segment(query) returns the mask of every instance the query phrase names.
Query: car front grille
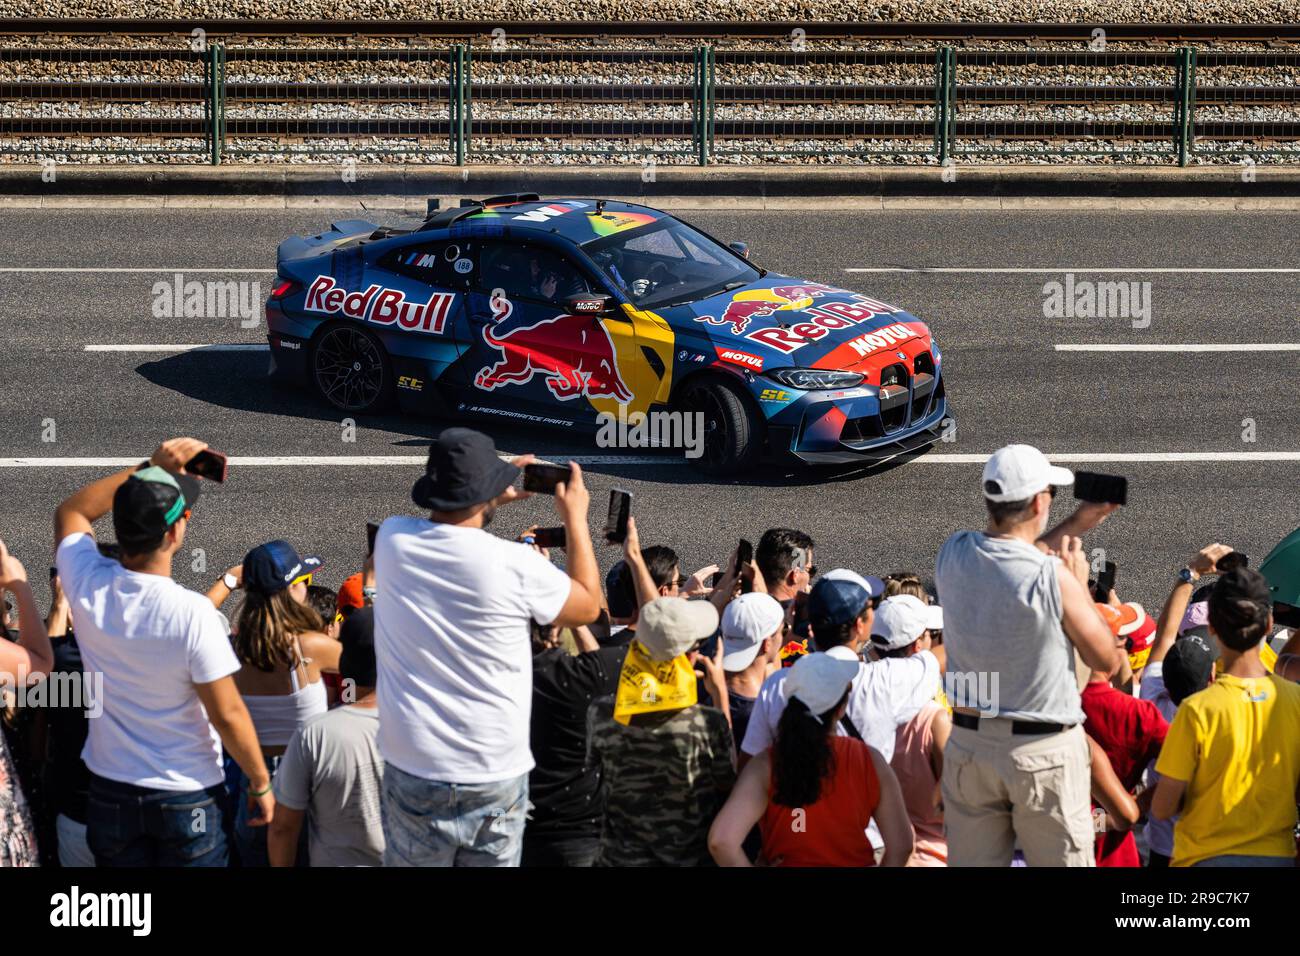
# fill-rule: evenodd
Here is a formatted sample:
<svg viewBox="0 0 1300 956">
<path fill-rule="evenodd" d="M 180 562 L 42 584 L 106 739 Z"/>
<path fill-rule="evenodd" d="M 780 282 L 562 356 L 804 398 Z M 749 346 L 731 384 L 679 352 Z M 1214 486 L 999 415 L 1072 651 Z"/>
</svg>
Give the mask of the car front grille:
<svg viewBox="0 0 1300 956">
<path fill-rule="evenodd" d="M 944 384 L 937 371 L 932 354 L 927 351 L 917 356 L 910 372 L 905 364 L 895 363 L 882 370 L 878 414 L 847 420 L 841 432 L 841 441 L 850 443 L 883 438 L 921 421 L 931 414 L 944 396 Z"/>
</svg>

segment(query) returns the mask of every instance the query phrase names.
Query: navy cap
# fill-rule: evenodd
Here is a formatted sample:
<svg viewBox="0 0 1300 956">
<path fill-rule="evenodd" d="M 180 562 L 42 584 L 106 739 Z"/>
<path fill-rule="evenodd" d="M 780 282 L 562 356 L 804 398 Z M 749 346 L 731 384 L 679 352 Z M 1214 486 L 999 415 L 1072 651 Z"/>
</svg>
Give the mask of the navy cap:
<svg viewBox="0 0 1300 956">
<path fill-rule="evenodd" d="M 296 580 L 320 570 L 323 565 L 322 559 L 315 556 L 301 557 L 288 541 L 277 540 L 258 546 L 248 553 L 243 562 L 243 586 L 246 590 L 255 591 L 269 596 L 287 588 Z"/>
<path fill-rule="evenodd" d="M 814 630 L 820 626 L 837 626 L 849 623 L 859 618 L 872 598 L 871 591 L 854 581 L 843 579 L 823 578 L 813 587 L 808 600 L 808 616 Z"/>
<path fill-rule="evenodd" d="M 340 629 L 339 640 L 342 645 L 339 667 L 340 676 L 346 680 L 351 679 L 357 687 L 374 687 L 377 682 L 377 668 L 374 639 L 374 607 L 366 607 L 357 610 L 345 619 Z"/>
<path fill-rule="evenodd" d="M 1209 683 L 1218 654 L 1215 648 L 1198 634 L 1189 634 L 1176 640 L 1164 659 L 1162 674 L 1165 686 L 1174 704 L 1179 704 L 1189 696 L 1204 689 Z"/>
</svg>

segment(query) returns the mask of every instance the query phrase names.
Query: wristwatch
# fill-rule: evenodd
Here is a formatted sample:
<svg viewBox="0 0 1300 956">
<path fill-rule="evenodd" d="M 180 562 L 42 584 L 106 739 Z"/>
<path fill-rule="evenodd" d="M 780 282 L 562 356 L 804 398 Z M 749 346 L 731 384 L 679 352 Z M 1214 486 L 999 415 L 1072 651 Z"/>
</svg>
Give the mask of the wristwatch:
<svg viewBox="0 0 1300 956">
<path fill-rule="evenodd" d="M 223 584 L 230 590 L 236 590 L 239 585 L 238 581 L 231 573 L 227 572 L 223 576 Z"/>
<path fill-rule="evenodd" d="M 1195 583 L 1199 579 L 1199 575 L 1188 566 L 1184 566 L 1179 572 L 1178 576 L 1181 581 L 1190 585 Z"/>
</svg>

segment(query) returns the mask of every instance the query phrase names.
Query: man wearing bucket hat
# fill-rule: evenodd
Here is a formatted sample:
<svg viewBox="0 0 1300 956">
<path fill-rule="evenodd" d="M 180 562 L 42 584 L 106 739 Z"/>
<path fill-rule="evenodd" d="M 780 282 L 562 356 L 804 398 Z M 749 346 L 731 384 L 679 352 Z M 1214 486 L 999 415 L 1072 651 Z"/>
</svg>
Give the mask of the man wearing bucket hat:
<svg viewBox="0 0 1300 956">
<path fill-rule="evenodd" d="M 615 697 L 595 701 L 588 711 L 588 759 L 598 767 L 606 799 L 596 866 L 695 866 L 709 863 L 708 828 L 735 781 L 731 732 L 724 712 L 696 703 L 696 674 L 691 659 L 698 646 L 717 631 L 719 620 L 716 608 L 708 601 L 663 596 L 642 606 L 635 640 L 629 646 Z M 713 700 L 726 701 L 725 685 L 721 686 L 721 670 L 714 662 L 700 659 Z"/>
<path fill-rule="evenodd" d="M 1030 865 L 1093 865 L 1093 825 L 1089 802 L 1090 752 L 1084 732 L 1074 657 L 1076 649 L 1087 666 L 1111 673 L 1120 663 L 1113 636 L 1100 617 L 1086 588 L 1088 567 L 1077 533 L 1103 519 L 1116 506 L 1083 504 L 1063 525 L 1047 533 L 1048 512 L 1058 489 L 1073 483 L 1073 473 L 1051 464 L 1038 448 L 1010 444 L 992 455 L 983 469 L 982 489 L 989 520 L 985 531 L 960 531 L 944 542 L 936 562 L 936 584 L 943 607 L 954 728 L 944 755 L 942 786 L 951 866 L 1008 866 L 1018 844 Z M 1062 767 L 1056 775 L 1036 773 L 1037 767 Z"/>
<path fill-rule="evenodd" d="M 208 599 L 172 581 L 172 562 L 184 542 L 189 516 L 198 498 L 199 481 L 184 472 L 185 464 L 207 445 L 190 437 L 166 441 L 146 463 L 91 483 L 63 502 L 55 512 L 56 565 L 70 608 L 86 672 L 104 674 L 102 719 L 90 720 L 83 758 L 91 774 L 86 838 L 99 866 L 226 866 L 228 854 L 223 819 L 228 814 L 220 752 L 223 745 L 250 780 L 250 804 L 257 808 L 254 824 L 268 823 L 274 811 L 270 780 L 250 717 L 232 677 L 240 669 L 220 614 Z M 111 510 L 122 561 L 102 557 L 95 543 L 92 524 Z"/>
<path fill-rule="evenodd" d="M 383 809 L 386 865 L 518 866 L 528 802 L 528 775 L 534 764 L 529 747 L 532 670 L 531 622 L 566 627 L 592 623 L 600 612 L 600 581 L 587 520 L 589 498 L 578 464 L 571 464 L 571 479 L 557 486 L 554 502 L 567 531 L 567 574 L 530 546 L 496 537 L 485 530 L 497 508 L 528 495 L 512 486 L 531 456 L 502 461 L 488 436 L 466 428 L 449 428 L 432 443 L 424 475 L 413 485 L 412 498 L 430 517 L 389 517 L 378 529 L 374 548 L 376 645 L 380 726 L 377 743 L 385 762 Z"/>
</svg>

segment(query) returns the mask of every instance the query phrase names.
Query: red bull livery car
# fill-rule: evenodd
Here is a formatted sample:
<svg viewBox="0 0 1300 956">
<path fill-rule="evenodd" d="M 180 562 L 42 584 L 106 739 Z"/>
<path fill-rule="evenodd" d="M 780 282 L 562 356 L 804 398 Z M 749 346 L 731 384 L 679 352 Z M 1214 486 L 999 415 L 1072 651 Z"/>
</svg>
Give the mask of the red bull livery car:
<svg viewBox="0 0 1300 956">
<path fill-rule="evenodd" d="M 532 194 L 500 197 L 436 210 L 412 229 L 389 228 L 358 220 L 339 222 L 317 236 L 289 238 L 278 249 L 278 279 L 266 306 L 274 375 L 310 385 L 343 413 L 368 413 L 389 405 L 454 419 L 478 416 L 594 431 L 613 416 L 636 423 L 639 413 L 676 412 L 704 424 L 699 466 L 714 474 L 743 470 L 765 453 L 819 463 L 884 460 L 938 440 L 948 423 L 940 352 L 925 324 L 909 313 L 866 295 L 770 272 L 749 262 L 743 243 L 723 244 L 671 215 L 642 206 L 594 199 L 541 200 Z"/>
</svg>

